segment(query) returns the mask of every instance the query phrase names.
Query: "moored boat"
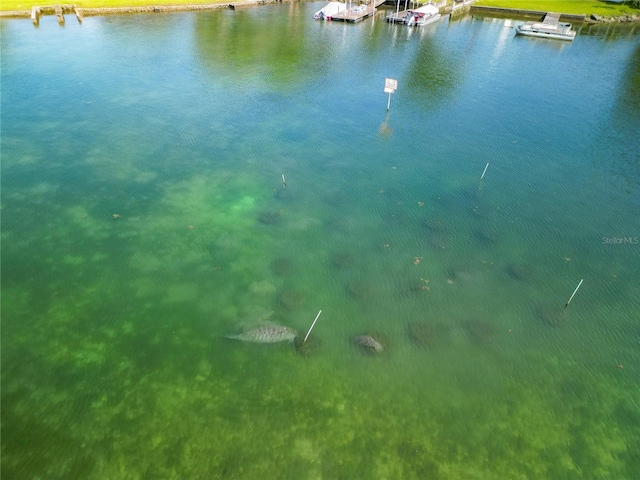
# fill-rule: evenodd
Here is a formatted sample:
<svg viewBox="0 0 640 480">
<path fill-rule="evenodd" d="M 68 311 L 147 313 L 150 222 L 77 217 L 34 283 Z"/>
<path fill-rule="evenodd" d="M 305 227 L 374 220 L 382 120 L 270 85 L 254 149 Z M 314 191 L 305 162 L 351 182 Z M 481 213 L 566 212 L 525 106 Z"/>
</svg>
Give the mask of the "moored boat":
<svg viewBox="0 0 640 480">
<path fill-rule="evenodd" d="M 405 22 L 407 26 L 421 26 L 429 24 L 438 21 L 441 17 L 439 10 L 436 6 L 432 5 L 426 5 L 416 9 L 408 9 Z"/>
<path fill-rule="evenodd" d="M 520 25 L 516 28 L 516 35 L 531 36 L 542 38 L 548 38 L 572 41 L 577 33 L 572 30 L 572 25 L 569 23 L 557 23 L 535 22 L 527 22 L 527 23 Z"/>
</svg>

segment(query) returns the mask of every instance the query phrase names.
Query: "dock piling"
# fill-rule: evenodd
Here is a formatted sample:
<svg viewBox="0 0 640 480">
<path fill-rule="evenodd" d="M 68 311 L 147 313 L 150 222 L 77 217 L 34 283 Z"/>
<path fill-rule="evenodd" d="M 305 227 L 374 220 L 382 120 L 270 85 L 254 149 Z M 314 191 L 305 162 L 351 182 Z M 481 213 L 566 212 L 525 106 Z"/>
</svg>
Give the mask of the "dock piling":
<svg viewBox="0 0 640 480">
<path fill-rule="evenodd" d="M 65 22 L 62 5 L 56 4 L 54 8 L 55 10 L 55 14 L 57 18 L 59 25 L 64 25 Z"/>
<path fill-rule="evenodd" d="M 31 14 L 31 18 L 34 25 L 35 26 L 39 26 L 40 9 L 41 8 L 36 6 L 32 6 Z"/>
</svg>

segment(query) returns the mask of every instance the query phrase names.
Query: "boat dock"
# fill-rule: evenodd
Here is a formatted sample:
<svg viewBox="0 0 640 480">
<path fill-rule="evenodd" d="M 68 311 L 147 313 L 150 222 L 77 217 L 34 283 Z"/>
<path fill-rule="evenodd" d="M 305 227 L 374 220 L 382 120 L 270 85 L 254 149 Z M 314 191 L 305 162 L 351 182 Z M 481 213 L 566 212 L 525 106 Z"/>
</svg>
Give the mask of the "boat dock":
<svg viewBox="0 0 640 480">
<path fill-rule="evenodd" d="M 373 15 L 376 11 L 377 7 L 384 3 L 386 0 L 370 0 L 369 4 L 362 4 L 358 6 L 350 8 L 343 12 L 331 16 L 331 21 L 341 21 L 354 23 L 363 20 L 363 19 Z"/>
<path fill-rule="evenodd" d="M 392 12 L 386 16 L 386 21 L 392 23 L 406 23 L 406 21 L 409 10 L 401 10 L 403 11 Z M 431 4 L 439 8 L 441 13 L 443 12 L 446 6 L 446 0 L 438 0 L 436 1 L 429 1 L 428 4 Z M 456 0 L 459 2 L 466 2 L 469 4 L 473 3 L 476 0 Z M 399 7 L 399 3 L 396 3 L 400 0 L 396 0 L 395 4 Z M 405 7 L 407 6 L 405 2 Z"/>
<path fill-rule="evenodd" d="M 387 21 L 393 23 L 405 23 L 407 15 L 408 15 L 408 10 L 404 10 L 404 11 L 390 13 L 386 18 Z"/>
<path fill-rule="evenodd" d="M 547 17 L 547 15 L 558 15 L 558 18 L 556 18 L 555 23 L 559 21 L 568 22 L 584 22 L 586 18 L 586 14 L 572 14 L 562 13 L 558 14 L 544 11 L 506 8 L 499 7 L 479 6 L 474 4 L 470 6 L 470 11 L 472 15 L 484 15 L 493 17 L 508 18 L 520 17 L 529 18 L 534 18 L 539 21 Z"/>
<path fill-rule="evenodd" d="M 459 12 L 463 12 L 469 10 L 472 5 L 474 4 L 475 0 L 452 0 L 452 3 L 450 9 L 450 13 L 453 14 Z"/>
<path fill-rule="evenodd" d="M 559 13 L 547 12 L 543 20 L 544 25 L 545 24 L 549 24 L 556 25 L 559 23 L 561 14 Z"/>
</svg>

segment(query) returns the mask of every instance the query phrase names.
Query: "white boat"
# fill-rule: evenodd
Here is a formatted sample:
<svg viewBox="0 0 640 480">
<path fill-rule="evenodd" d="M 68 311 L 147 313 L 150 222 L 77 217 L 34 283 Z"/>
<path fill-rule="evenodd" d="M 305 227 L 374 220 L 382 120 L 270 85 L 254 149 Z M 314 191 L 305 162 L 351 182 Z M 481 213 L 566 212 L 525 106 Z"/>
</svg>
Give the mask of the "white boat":
<svg viewBox="0 0 640 480">
<path fill-rule="evenodd" d="M 432 5 L 426 5 L 416 9 L 408 9 L 405 22 L 407 26 L 421 26 L 429 24 L 438 21 L 441 17 L 439 10 L 436 6 Z"/>
<path fill-rule="evenodd" d="M 570 23 L 555 23 L 533 22 L 527 22 L 527 23 L 520 25 L 516 28 L 516 35 L 521 35 L 572 41 L 577 33 L 571 29 L 572 27 Z"/>
<path fill-rule="evenodd" d="M 331 20 L 331 16 L 341 13 L 345 11 L 347 7 L 345 3 L 332 1 L 320 10 L 314 14 L 314 18 L 318 20 Z"/>
</svg>

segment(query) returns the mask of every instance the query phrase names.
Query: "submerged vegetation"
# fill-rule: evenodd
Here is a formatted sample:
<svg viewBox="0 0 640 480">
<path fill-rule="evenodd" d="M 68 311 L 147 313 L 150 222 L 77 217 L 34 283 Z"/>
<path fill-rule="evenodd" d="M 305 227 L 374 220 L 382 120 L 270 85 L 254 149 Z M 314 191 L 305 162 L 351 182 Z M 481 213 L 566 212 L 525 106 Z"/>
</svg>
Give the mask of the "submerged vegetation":
<svg viewBox="0 0 640 480">
<path fill-rule="evenodd" d="M 311 6 L 292 2 L 287 16 L 279 8 L 90 20 L 60 29 L 53 18 L 35 31 L 29 21 L 6 22 L 2 34 L 2 370 L 2 472 L 6 478 L 117 479 L 466 479 L 471 480 L 633 478 L 640 469 L 637 371 L 640 331 L 636 305 L 639 262 L 636 245 L 601 245 L 601 236 L 640 232 L 637 191 L 638 111 L 637 106 L 638 40 L 589 36 L 567 48 L 505 40 L 503 24 L 466 19 L 428 31 L 397 29 L 380 22 L 348 28 L 311 22 Z M 389 135 L 377 136 L 385 114 L 380 81 L 391 66 L 400 73 Z M 412 52 L 432 62 L 433 72 L 409 66 Z M 582 275 L 585 284 L 567 309 L 564 304 Z M 304 336 L 319 309 L 324 313 L 305 343 Z M 487 158 L 493 163 L 482 185 L 477 180 Z M 252 335 L 246 343 L 224 337 L 236 332 Z M 335 85 L 341 95 L 309 95 Z M 424 125 L 440 126 L 426 142 Z M 562 82 L 539 73 L 559 70 Z M 545 123 L 548 111 L 563 122 Z M 288 183 L 276 196 L 284 172 Z M 47 51 L 32 63 L 23 59 Z"/>
</svg>

